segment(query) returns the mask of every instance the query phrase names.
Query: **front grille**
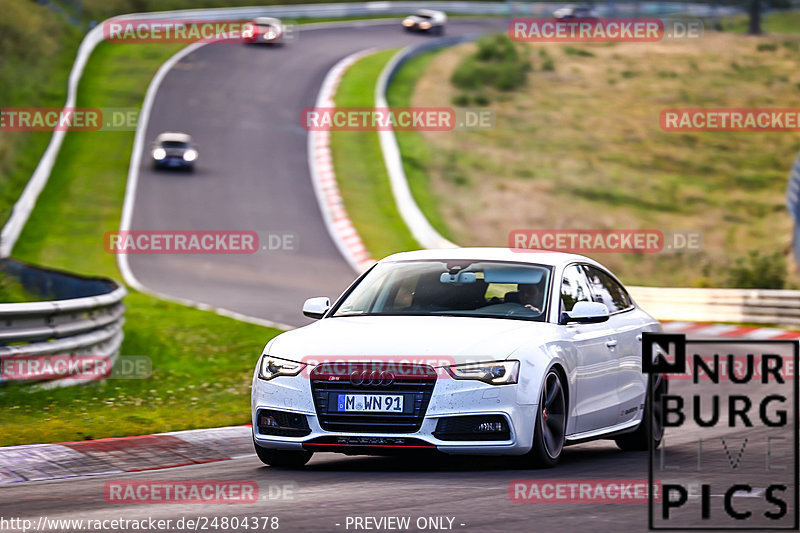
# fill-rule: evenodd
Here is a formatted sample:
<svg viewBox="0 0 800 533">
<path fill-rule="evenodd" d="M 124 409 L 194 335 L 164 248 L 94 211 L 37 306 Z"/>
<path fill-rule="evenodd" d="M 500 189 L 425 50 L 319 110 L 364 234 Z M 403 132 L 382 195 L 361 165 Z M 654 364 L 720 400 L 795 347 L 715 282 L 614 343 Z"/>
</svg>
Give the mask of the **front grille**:
<svg viewBox="0 0 800 533">
<path fill-rule="evenodd" d="M 338 368 L 336 363 L 326 363 L 317 366 L 310 374 L 311 388 L 320 426 L 327 431 L 355 433 L 412 433 L 418 431 L 424 418 L 435 385 L 437 373 L 429 366 L 405 364 L 398 373 L 396 366 L 390 364 L 360 363 L 347 363 Z M 390 394 L 403 396 L 404 409 L 402 413 L 366 413 L 338 412 L 329 408 L 336 407 L 334 403 L 339 394 Z M 377 384 L 351 382 L 350 375 L 365 372 L 369 375 L 374 372 L 378 375 L 382 372 L 391 372 L 394 377 L 389 383 Z"/>
</svg>

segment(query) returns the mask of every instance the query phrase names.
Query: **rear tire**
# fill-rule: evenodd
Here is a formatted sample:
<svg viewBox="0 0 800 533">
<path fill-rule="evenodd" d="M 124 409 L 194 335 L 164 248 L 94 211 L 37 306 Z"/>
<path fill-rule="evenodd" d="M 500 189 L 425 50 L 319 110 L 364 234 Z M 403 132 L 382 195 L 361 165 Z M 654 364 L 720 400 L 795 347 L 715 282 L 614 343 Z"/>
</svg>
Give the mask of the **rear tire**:
<svg viewBox="0 0 800 533">
<path fill-rule="evenodd" d="M 545 377 L 541 396 L 538 404 L 532 449 L 525 457 L 530 467 L 537 468 L 553 468 L 558 462 L 562 453 L 565 440 L 567 414 L 565 390 L 559 374 L 552 368 Z"/>
<path fill-rule="evenodd" d="M 313 452 L 304 450 L 300 451 L 284 450 L 279 450 L 264 448 L 260 446 L 254 440 L 254 446 L 257 456 L 264 464 L 275 467 L 290 468 L 302 468 L 312 458 Z"/>
<path fill-rule="evenodd" d="M 653 449 L 658 449 L 664 434 L 663 422 L 663 409 L 661 398 L 668 390 L 668 381 L 662 374 L 656 374 L 653 379 L 655 380 L 653 387 L 654 394 L 653 399 L 653 433 L 652 438 L 649 434 L 647 420 L 651 415 L 649 409 L 649 396 L 651 392 L 648 388 L 645 404 L 644 414 L 640 423 L 636 430 L 631 433 L 625 434 L 615 439 L 617 446 L 624 451 L 647 451 L 652 441 Z"/>
</svg>

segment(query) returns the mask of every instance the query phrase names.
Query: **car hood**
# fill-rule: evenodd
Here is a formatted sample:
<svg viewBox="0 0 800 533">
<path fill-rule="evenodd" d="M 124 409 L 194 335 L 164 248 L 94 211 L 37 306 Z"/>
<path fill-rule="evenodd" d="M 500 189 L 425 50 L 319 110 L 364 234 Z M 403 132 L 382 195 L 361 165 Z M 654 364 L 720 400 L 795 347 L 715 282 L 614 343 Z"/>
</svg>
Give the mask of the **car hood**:
<svg viewBox="0 0 800 533">
<path fill-rule="evenodd" d="M 269 354 L 296 360 L 318 356 L 368 356 L 441 357 L 451 358 L 455 363 L 479 360 L 499 360 L 508 358 L 523 344 L 546 340 L 555 334 L 554 325 L 546 323 L 505 319 L 462 317 L 428 316 L 421 317 L 374 316 L 370 317 L 340 317 L 323 319 L 311 325 L 284 333 L 275 339 L 269 347 Z"/>
</svg>

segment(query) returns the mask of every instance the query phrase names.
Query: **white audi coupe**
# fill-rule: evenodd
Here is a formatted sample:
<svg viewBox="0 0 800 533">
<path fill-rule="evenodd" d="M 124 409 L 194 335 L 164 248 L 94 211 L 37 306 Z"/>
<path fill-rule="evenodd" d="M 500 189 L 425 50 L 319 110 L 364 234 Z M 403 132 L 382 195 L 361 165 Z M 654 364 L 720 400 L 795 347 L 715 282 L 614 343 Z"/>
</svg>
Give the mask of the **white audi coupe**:
<svg viewBox="0 0 800 533">
<path fill-rule="evenodd" d="M 662 440 L 660 397 L 668 385 L 662 376 L 652 378 L 653 430 L 648 432 L 648 376 L 642 372 L 642 332 L 661 332 L 660 324 L 636 305 L 618 279 L 597 262 L 582 256 L 564 253 L 496 248 L 462 248 L 399 253 L 383 259 L 358 278 L 332 305 L 327 297 L 310 298 L 303 306 L 303 313 L 319 321 L 274 337 L 264 348 L 253 377 L 251 405 L 254 448 L 264 464 L 300 468 L 317 452 L 356 454 L 389 454 L 427 450 L 453 454 L 513 455 L 525 466 L 548 467 L 556 465 L 564 446 L 595 439 L 613 439 L 624 450 L 644 450 Z"/>
</svg>

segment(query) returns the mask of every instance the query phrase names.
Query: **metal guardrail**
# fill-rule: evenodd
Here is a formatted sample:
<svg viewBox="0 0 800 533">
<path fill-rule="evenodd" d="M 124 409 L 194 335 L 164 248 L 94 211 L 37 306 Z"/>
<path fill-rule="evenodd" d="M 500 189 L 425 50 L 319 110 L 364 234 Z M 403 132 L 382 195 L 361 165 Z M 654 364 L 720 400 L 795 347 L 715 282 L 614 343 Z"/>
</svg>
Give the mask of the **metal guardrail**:
<svg viewBox="0 0 800 533">
<path fill-rule="evenodd" d="M 658 319 L 700 322 L 729 322 L 771 324 L 778 324 L 788 326 L 800 326 L 800 290 L 733 289 L 677 288 L 637 287 L 627 287 L 636 303 Z"/>
<path fill-rule="evenodd" d="M 118 354 L 123 336 L 124 313 L 125 309 L 122 300 L 127 293 L 126 289 L 114 281 L 102 278 L 90 278 L 53 270 L 36 267 L 11 259 L 2 259 L 0 263 L 0 274 L 19 280 L 22 286 L 31 293 L 47 295 L 49 301 L 17 303 L 0 303 L 0 364 L 7 359 L 53 355 L 102 356 L 113 362 Z M 67 376 L 60 384 L 72 384 Z"/>
</svg>

